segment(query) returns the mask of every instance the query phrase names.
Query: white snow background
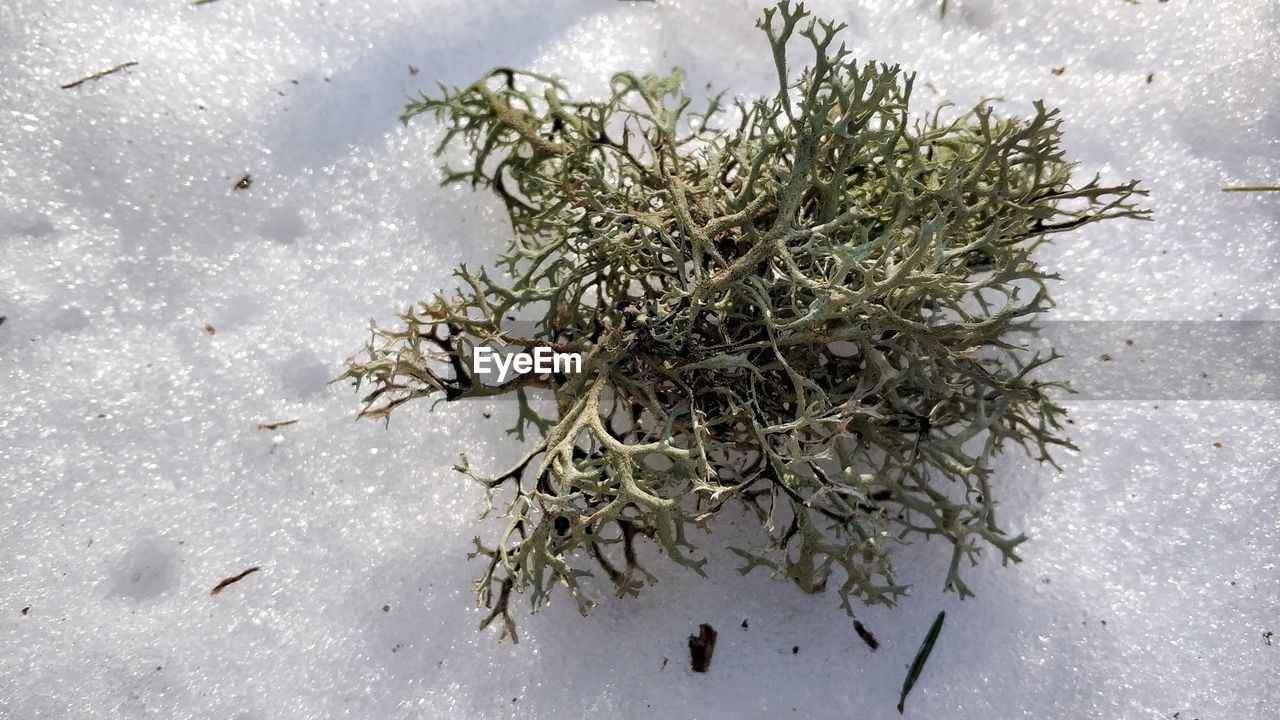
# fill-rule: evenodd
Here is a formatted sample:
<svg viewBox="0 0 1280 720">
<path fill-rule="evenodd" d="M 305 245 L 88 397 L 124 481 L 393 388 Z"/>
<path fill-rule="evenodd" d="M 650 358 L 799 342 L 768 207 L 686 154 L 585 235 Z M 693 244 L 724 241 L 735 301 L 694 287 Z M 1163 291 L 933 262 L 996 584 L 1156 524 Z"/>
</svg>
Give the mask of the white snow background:
<svg viewBox="0 0 1280 720">
<path fill-rule="evenodd" d="M 976 600 L 941 592 L 948 551 L 935 541 L 901 549 L 896 568 L 916 588 L 898 607 L 859 613 L 884 646 L 873 653 L 856 637 L 833 595 L 810 596 L 761 572 L 742 578 L 724 545 L 752 534 L 732 518 L 698 541 L 711 558 L 708 580 L 651 557 L 661 581 L 636 599 L 617 600 L 601 587 L 594 613 L 580 618 L 566 596 L 521 622 L 518 646 L 478 631 L 470 583 L 482 567 L 466 560 L 483 492 L 450 469 L 460 452 L 491 468 L 517 453 L 505 436 L 509 405 L 406 406 L 389 425 L 353 421 L 359 400 L 347 385 L 326 385 L 364 341 L 369 317 L 384 320 L 450 281 L 453 265 L 489 263 L 510 232 L 494 201 L 464 188 L 439 188 L 432 121 L 396 122 L 407 95 L 441 82 L 464 85 L 500 63 L 564 75 L 582 95 L 602 94 L 612 71 L 686 69 L 691 88 L 767 93 L 775 80 L 753 2 L 451 2 L 222 0 L 196 8 L 178 0 L 5 0 L 0 6 L 0 658 L 0 719 L 62 718 L 892 718 L 903 676 L 934 614 L 945 608 L 947 623 L 905 711 L 918 718 L 1166 718 L 1230 720 L 1280 717 L 1280 653 L 1263 635 L 1279 629 L 1280 406 L 1262 402 L 1069 402 L 1080 453 L 1062 456 L 1062 473 L 1012 456 L 998 464 L 1004 526 L 1030 535 L 1022 564 L 1003 568 L 991 557 L 968 575 Z M 944 19 L 932 0 L 812 2 L 817 13 L 848 22 L 845 39 L 857 54 L 918 70 L 916 107 L 999 96 L 1001 113 L 1026 115 L 1037 97 L 1063 109 L 1069 155 L 1111 180 L 1143 179 L 1155 222 L 1114 221 L 1062 239 L 1041 258 L 1063 276 L 1055 319 L 1280 319 L 1280 195 L 1220 193 L 1221 186 L 1280 182 L 1280 5 L 1272 1 L 954 0 Z M 690 672 L 686 639 L 704 621 L 720 631 L 710 673 Z M 59 85 L 129 60 L 139 65 L 67 91 Z M 263 569 L 211 597 L 214 583 L 255 564 Z M 263 432 L 256 425 L 297 418 L 298 424 Z M 231 189 L 248 172 L 252 187 Z"/>
</svg>

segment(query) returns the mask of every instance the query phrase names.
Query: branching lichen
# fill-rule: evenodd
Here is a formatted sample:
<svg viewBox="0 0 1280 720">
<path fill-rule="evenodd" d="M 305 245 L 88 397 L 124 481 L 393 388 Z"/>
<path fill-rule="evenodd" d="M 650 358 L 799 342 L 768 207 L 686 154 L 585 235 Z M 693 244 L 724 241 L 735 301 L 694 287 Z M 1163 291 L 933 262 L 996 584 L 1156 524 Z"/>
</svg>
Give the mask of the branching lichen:
<svg viewBox="0 0 1280 720">
<path fill-rule="evenodd" d="M 1055 355 L 1027 355 L 1011 340 L 1050 305 L 1045 283 L 1053 278 L 1031 256 L 1051 236 L 1108 218 L 1145 216 L 1132 203 L 1136 185 L 1073 184 L 1056 114 L 1037 104 L 1030 120 L 998 119 L 988 106 L 914 119 L 907 108 L 914 77 L 893 66 L 855 62 L 835 39 L 842 26 L 809 18 L 802 6 L 782 2 L 761 19 L 780 80 L 778 94 L 749 102 L 712 99 L 697 113 L 677 71 L 666 77 L 619 73 L 603 101 L 575 101 L 557 78 L 500 68 L 468 87 L 420 98 L 403 117 L 431 114 L 446 127 L 440 151 L 461 143 L 471 151 L 466 167 L 447 170 L 445 183 L 467 182 L 502 198 L 515 232 L 496 274 L 459 268 L 460 292 L 439 295 L 402 315 L 403 329 L 374 326 L 371 343 L 345 375 L 370 389 L 363 416 L 382 417 L 414 397 L 461 399 L 515 393 L 520 402 L 519 435 L 536 430 L 532 448 L 513 468 L 491 477 L 458 467 L 505 501 L 505 530 L 475 548 L 487 567 L 477 583 L 478 599 L 514 638 L 511 599 L 528 592 L 536 609 L 559 583 L 587 610 L 580 579 L 596 568 L 621 595 L 636 594 L 652 576 L 637 560 L 636 543 L 651 540 L 670 559 L 700 574 L 704 564 L 689 538 L 732 502 L 756 513 L 764 533 L 757 547 L 738 549 L 746 571 L 765 566 L 813 593 L 836 581 L 842 606 L 852 616 L 854 599 L 888 604 L 904 592 L 888 562 L 892 544 L 918 536 L 943 538 L 952 552 L 946 586 L 967 596 L 959 568 L 989 546 L 1011 561 L 1024 538 L 1000 527 L 991 482 L 990 460 L 1012 443 L 1047 461 L 1053 446 L 1071 447 L 1060 431 L 1063 412 L 1034 372 Z M 481 344 L 581 352 L 584 370 L 570 376 L 526 374 L 495 385 L 470 373 L 470 353 Z M 812 47 L 814 62 L 791 81 L 786 46 L 797 40 Z M 529 400 L 530 391 L 554 397 L 555 413 L 543 418 Z M 535 318 L 536 333 L 513 333 L 513 317 Z"/>
</svg>

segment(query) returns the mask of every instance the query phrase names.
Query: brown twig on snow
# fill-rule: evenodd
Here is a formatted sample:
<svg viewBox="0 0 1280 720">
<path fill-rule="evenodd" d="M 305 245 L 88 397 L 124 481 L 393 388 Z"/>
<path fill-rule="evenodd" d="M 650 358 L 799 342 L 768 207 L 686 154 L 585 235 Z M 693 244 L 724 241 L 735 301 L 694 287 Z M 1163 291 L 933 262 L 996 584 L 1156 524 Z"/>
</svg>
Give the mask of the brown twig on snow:
<svg viewBox="0 0 1280 720">
<path fill-rule="evenodd" d="M 215 596 L 221 592 L 224 588 L 232 584 L 241 580 L 247 576 L 259 570 L 260 566 L 254 566 L 234 576 L 225 579 L 220 582 L 212 589 L 210 594 Z"/>
<path fill-rule="evenodd" d="M 61 85 L 61 89 L 72 89 L 80 85 L 90 81 L 95 81 L 107 76 L 128 68 L 140 64 L 136 61 L 129 61 L 69 83 Z"/>
<path fill-rule="evenodd" d="M 879 642 L 871 632 L 859 621 L 854 620 L 854 629 L 858 635 L 871 650 L 877 650 L 879 647 Z"/>
<path fill-rule="evenodd" d="M 699 634 L 689 636 L 688 643 L 691 655 L 691 667 L 694 672 L 704 673 L 708 671 L 715 648 L 717 633 L 709 624 L 704 623 L 699 626 Z"/>
</svg>

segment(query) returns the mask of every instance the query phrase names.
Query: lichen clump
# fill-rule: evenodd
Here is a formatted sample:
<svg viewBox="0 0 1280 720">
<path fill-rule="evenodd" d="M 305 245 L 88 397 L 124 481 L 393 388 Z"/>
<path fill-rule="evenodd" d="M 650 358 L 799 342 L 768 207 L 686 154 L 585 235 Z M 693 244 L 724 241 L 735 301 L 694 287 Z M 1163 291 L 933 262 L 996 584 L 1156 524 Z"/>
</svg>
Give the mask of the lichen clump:
<svg viewBox="0 0 1280 720">
<path fill-rule="evenodd" d="M 677 71 L 666 77 L 618 73 L 604 100 L 574 100 L 557 78 L 500 68 L 470 86 L 420 98 L 404 115 L 431 114 L 447 128 L 440 150 L 463 143 L 470 151 L 465 169 L 447 169 L 446 183 L 465 181 L 501 197 L 515 232 L 496 274 L 459 268 L 460 292 L 439 295 L 402 315 L 403 329 L 379 328 L 345 375 L 370 390 L 363 415 L 380 418 L 414 397 L 461 399 L 514 393 L 519 401 L 518 432 L 535 431 L 532 446 L 516 467 L 490 478 L 459 467 L 502 499 L 506 528 L 475 550 L 487 566 L 477 585 L 479 601 L 515 635 L 510 604 L 516 593 L 530 592 L 535 609 L 561 583 L 585 610 L 590 605 L 579 579 L 598 569 L 621 595 L 637 593 L 652 576 L 637 560 L 637 542 L 652 540 L 671 561 L 701 573 L 704 564 L 690 538 L 729 504 L 742 504 L 758 516 L 763 536 L 755 547 L 739 548 L 744 572 L 763 565 L 815 593 L 834 581 L 843 607 L 853 615 L 852 599 L 889 604 L 906 589 L 892 577 L 891 547 L 919 535 L 946 541 L 953 559 L 945 585 L 966 595 L 958 569 L 988 546 L 1010 561 L 1022 540 L 998 525 L 990 461 L 1012 443 L 1047 461 L 1052 446 L 1071 446 L 1061 433 L 1062 411 L 1036 370 L 1055 356 L 1019 351 L 1010 334 L 1034 331 L 1034 317 L 1050 305 L 1045 283 L 1054 278 L 1031 255 L 1050 236 L 1108 218 L 1139 217 L 1135 185 L 1073 184 L 1054 112 L 1038 104 L 1030 120 L 998 119 L 988 107 L 916 117 L 907 110 L 914 77 L 893 66 L 857 62 L 834 40 L 843 26 L 808 18 L 804 7 L 783 2 L 761 18 L 777 70 L 778 94 L 752 101 L 712 99 L 697 113 Z M 470 373 L 470 353 L 479 345 L 553 349 L 583 353 L 582 373 L 521 376 L 491 384 Z M 812 47 L 813 62 L 792 81 L 785 51 L 792 40 Z M 539 414 L 530 392 L 554 397 L 554 413 Z M 513 333 L 516 318 L 533 318 L 533 332 Z"/>
</svg>

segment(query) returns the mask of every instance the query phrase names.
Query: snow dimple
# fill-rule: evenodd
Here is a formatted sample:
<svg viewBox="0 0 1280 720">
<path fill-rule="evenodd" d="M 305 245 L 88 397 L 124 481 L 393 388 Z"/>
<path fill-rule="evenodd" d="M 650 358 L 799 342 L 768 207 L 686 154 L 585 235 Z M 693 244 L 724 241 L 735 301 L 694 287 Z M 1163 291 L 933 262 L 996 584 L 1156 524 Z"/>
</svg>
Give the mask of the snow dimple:
<svg viewBox="0 0 1280 720">
<path fill-rule="evenodd" d="M 337 374 L 334 367 L 321 361 L 314 353 L 301 352 L 293 355 L 283 362 L 281 375 L 286 392 L 290 396 L 297 399 L 309 399 L 323 392 L 329 381 Z"/>
<path fill-rule="evenodd" d="M 55 233 L 56 228 L 52 221 L 45 215 L 37 215 L 20 219 L 12 225 L 14 232 L 19 235 L 34 239 L 44 238 Z"/>
<path fill-rule="evenodd" d="M 259 226 L 259 232 L 265 238 L 284 245 L 291 244 L 304 237 L 309 230 L 306 221 L 298 211 L 285 208 L 277 208 L 268 212 Z"/>
<path fill-rule="evenodd" d="M 73 306 L 68 306 L 58 310 L 53 316 L 48 319 L 46 326 L 58 332 L 67 333 L 73 333 L 81 330 L 89 326 L 90 318 L 86 311 L 81 308 Z"/>
<path fill-rule="evenodd" d="M 124 555 L 115 561 L 110 571 L 110 591 L 112 595 L 140 601 L 154 599 L 173 589 L 176 581 L 176 559 L 173 553 L 165 548 L 156 540 L 147 539 L 137 541 Z"/>
</svg>

